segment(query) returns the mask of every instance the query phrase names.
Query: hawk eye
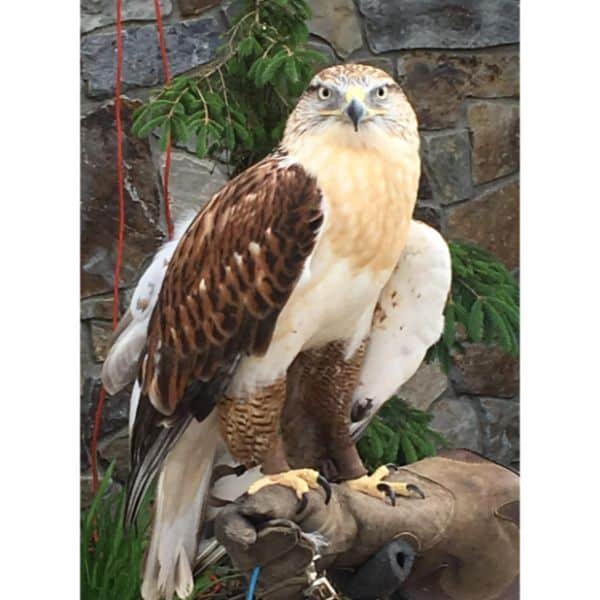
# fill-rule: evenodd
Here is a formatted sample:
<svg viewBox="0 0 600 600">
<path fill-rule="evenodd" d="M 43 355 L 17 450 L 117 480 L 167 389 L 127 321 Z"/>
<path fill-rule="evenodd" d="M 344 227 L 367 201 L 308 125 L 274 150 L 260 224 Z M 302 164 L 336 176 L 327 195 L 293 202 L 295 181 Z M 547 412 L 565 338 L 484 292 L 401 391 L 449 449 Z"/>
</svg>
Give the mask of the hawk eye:
<svg viewBox="0 0 600 600">
<path fill-rule="evenodd" d="M 318 88 L 318 95 L 319 99 L 324 100 L 328 100 L 331 96 L 331 90 L 326 87 L 322 86 Z"/>
<path fill-rule="evenodd" d="M 376 94 L 379 99 L 384 99 L 387 97 L 388 91 L 387 86 L 383 85 L 383 86 L 378 87 L 376 91 Z"/>
</svg>

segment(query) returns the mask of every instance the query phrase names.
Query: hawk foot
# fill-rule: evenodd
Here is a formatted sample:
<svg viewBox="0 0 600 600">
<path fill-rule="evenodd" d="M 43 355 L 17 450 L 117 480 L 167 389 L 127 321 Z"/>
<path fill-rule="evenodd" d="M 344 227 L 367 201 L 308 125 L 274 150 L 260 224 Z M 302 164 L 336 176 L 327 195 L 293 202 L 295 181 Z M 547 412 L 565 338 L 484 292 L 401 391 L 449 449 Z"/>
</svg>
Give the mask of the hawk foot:
<svg viewBox="0 0 600 600">
<path fill-rule="evenodd" d="M 390 466 L 384 465 L 375 470 L 371 475 L 365 475 L 356 479 L 344 482 L 350 489 L 361 492 L 385 501 L 388 497 L 392 506 L 395 506 L 397 495 L 409 497 L 419 496 L 422 500 L 426 497 L 419 487 L 413 484 L 408 484 L 401 482 L 385 482 L 382 480 L 390 474 Z"/>
<path fill-rule="evenodd" d="M 248 495 L 253 495 L 263 488 L 272 485 L 281 485 L 292 489 L 296 494 L 300 502 L 297 512 L 302 512 L 306 506 L 307 502 L 306 495 L 310 489 L 316 489 L 320 486 L 325 490 L 325 504 L 328 504 L 331 497 L 331 488 L 329 483 L 318 471 L 311 469 L 296 469 L 280 473 L 265 476 L 251 484 L 248 490 Z"/>
</svg>

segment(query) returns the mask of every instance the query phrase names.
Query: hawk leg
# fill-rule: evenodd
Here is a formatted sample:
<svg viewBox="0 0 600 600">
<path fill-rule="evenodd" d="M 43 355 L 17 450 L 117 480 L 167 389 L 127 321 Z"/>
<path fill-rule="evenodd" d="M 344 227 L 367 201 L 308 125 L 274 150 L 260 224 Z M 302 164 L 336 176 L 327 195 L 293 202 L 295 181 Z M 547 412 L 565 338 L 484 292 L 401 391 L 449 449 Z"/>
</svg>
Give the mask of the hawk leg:
<svg viewBox="0 0 600 600">
<path fill-rule="evenodd" d="M 344 482 L 349 488 L 383 500 L 389 498 L 392 505 L 395 506 L 395 500 L 397 495 L 408 497 L 413 497 L 418 496 L 422 499 L 425 497 L 421 489 L 417 485 L 398 482 L 386 482 L 382 481 L 390 474 L 390 466 L 384 465 L 375 470 L 371 475 L 363 475 L 362 477 Z"/>
<path fill-rule="evenodd" d="M 233 456 L 242 462 L 247 468 L 262 464 L 262 470 L 265 476 L 252 484 L 247 493 L 252 494 L 269 485 L 280 485 L 291 488 L 301 502 L 298 511 L 302 511 L 306 504 L 305 494 L 311 489 L 315 489 L 320 486 L 325 489 L 327 503 L 331 495 L 331 490 L 328 481 L 313 469 L 302 469 L 290 470 L 279 429 L 281 408 L 285 397 L 285 378 L 245 398 L 224 397 L 219 404 L 219 413 L 221 421 L 221 431 Z"/>
<path fill-rule="evenodd" d="M 330 460 L 335 466 L 335 481 L 342 481 L 355 479 L 366 475 L 367 471 L 358 452 L 354 443 L 348 433 L 348 440 L 344 439 L 341 435 L 336 438 L 336 443 L 329 445 L 329 452 Z"/>
<path fill-rule="evenodd" d="M 281 410 L 285 400 L 286 383 L 285 378 L 281 379 L 250 394 L 238 397 L 231 395 L 224 395 L 218 405 L 221 433 L 233 457 L 248 468 L 261 464 L 269 465 L 269 472 L 277 472 L 290 469 L 283 451 L 279 430 Z"/>
<path fill-rule="evenodd" d="M 357 478 L 367 473 L 350 435 L 353 392 L 357 385 L 366 345 L 364 341 L 350 358 L 346 354 L 347 344 L 341 340 L 318 348 L 302 352 L 288 371 L 288 394 L 283 417 L 283 436 L 290 461 L 293 466 L 313 465 L 332 480 L 340 481 Z"/>
</svg>

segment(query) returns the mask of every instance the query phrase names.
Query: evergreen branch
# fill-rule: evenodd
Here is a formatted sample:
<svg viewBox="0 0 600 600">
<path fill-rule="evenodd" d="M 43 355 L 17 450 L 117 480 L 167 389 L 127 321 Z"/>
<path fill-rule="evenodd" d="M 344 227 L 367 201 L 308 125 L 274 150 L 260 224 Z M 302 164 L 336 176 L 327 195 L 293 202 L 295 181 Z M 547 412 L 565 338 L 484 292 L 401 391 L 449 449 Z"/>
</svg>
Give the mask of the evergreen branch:
<svg viewBox="0 0 600 600">
<path fill-rule="evenodd" d="M 427 413 L 411 407 L 404 401 L 397 396 L 393 396 L 381 409 L 374 418 L 357 445 L 361 458 L 368 469 L 373 470 L 382 464 L 389 463 L 400 465 L 408 464 L 436 454 L 439 447 L 449 447 L 448 442 L 440 433 L 432 429 L 429 425 L 433 417 Z"/>
<path fill-rule="evenodd" d="M 311 12 L 305 0 L 282 2 L 278 0 L 247 0 L 245 9 L 226 33 L 224 41 L 219 49 L 220 57 L 195 77 L 177 76 L 134 115 L 133 133 L 143 138 L 158 128 L 168 131 L 174 142 L 186 143 L 194 133 L 198 138 L 198 156 L 222 159 L 224 150 L 234 173 L 239 172 L 268 154 L 278 142 L 291 108 L 310 80 L 319 62 L 325 62 L 325 56 L 308 48 L 308 30 L 305 23 Z M 209 94 L 216 98 L 218 90 L 223 106 L 218 108 L 208 100 Z"/>
<path fill-rule="evenodd" d="M 443 335 L 436 345 L 429 349 L 427 360 L 438 359 L 444 371 L 448 372 L 452 363 L 452 357 L 463 351 L 462 343 L 465 341 L 498 345 L 509 353 L 518 354 L 519 321 L 519 289 L 515 278 L 501 262 L 490 253 L 470 243 L 453 241 L 448 243 L 452 260 L 452 286 L 448 302 L 445 309 L 445 326 Z"/>
</svg>

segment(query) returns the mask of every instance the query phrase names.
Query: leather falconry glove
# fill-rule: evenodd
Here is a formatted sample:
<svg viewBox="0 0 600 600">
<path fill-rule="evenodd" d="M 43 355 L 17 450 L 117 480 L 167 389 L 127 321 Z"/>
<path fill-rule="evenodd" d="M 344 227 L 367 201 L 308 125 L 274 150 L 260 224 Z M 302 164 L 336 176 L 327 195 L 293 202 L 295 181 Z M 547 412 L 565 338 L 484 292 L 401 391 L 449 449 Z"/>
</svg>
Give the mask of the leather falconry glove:
<svg viewBox="0 0 600 600">
<path fill-rule="evenodd" d="M 348 597 L 357 600 L 388 598 L 416 600 L 512 600 L 518 599 L 519 479 L 517 473 L 467 450 L 453 450 L 390 472 L 386 480 L 413 483 L 426 496 L 388 498 L 386 502 L 353 490 L 342 484 L 333 484 L 329 503 L 323 490 L 310 490 L 306 503 L 300 503 L 292 490 L 279 486 L 266 487 L 253 495 L 245 495 L 222 510 L 215 523 L 215 533 L 228 552 L 235 566 L 249 575 L 254 566 L 262 566 L 256 597 L 271 600 Z M 339 596 L 329 590 L 329 581 L 339 590 Z M 311 587 L 317 573 L 326 575 Z"/>
</svg>

